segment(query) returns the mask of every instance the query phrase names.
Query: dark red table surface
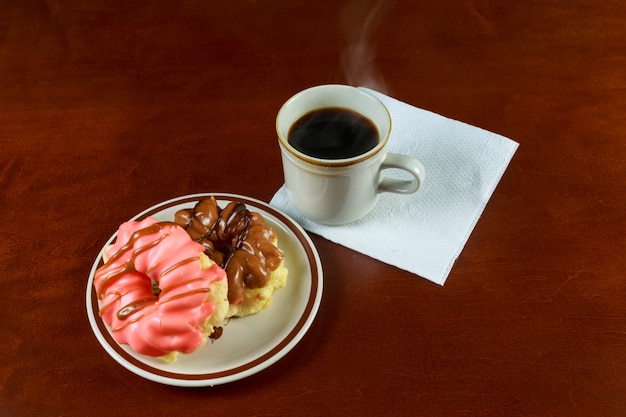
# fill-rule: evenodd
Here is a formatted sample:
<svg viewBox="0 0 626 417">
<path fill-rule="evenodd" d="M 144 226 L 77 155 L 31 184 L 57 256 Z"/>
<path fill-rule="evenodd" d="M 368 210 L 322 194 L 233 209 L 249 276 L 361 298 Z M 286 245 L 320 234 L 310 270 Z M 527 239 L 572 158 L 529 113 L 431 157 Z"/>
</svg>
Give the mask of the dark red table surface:
<svg viewBox="0 0 626 417">
<path fill-rule="evenodd" d="M 626 416 L 626 2 L 615 0 L 549 0 L 545 1 L 441 0 L 346 3 L 342 1 L 119 1 L 3 1 L 0 9 L 0 416 L 220 415 Z M 211 388 L 179 388 L 144 380 L 117 364 L 99 345 L 88 323 L 84 298 L 89 271 L 100 249 L 120 223 L 157 202 L 196 192 L 230 192 L 269 201 L 282 183 L 282 170 L 274 127 L 275 114 L 287 97 L 307 87 L 328 82 L 374 86 L 407 103 L 505 135 L 521 144 L 443 287 L 312 235 L 323 263 L 325 284 L 320 310 L 310 331 L 292 351 L 268 369 L 240 381 Z M 364 44 L 357 67 L 348 58 Z"/>
</svg>

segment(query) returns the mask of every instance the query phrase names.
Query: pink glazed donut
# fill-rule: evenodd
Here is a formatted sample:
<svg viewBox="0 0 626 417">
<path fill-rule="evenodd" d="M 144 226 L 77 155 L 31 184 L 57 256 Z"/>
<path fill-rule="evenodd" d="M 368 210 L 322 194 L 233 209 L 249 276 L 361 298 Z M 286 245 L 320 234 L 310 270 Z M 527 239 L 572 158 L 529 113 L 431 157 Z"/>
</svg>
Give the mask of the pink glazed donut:
<svg viewBox="0 0 626 417">
<path fill-rule="evenodd" d="M 223 320 L 228 309 L 227 293 L 228 289 L 225 271 L 203 254 L 204 247 L 192 240 L 184 229 L 171 222 L 160 222 L 150 217 L 140 222 L 132 221 L 122 224 L 119 228 L 116 242 L 104 250 L 104 263 L 95 273 L 94 286 L 101 305 L 99 313 L 104 322 L 111 328 L 114 339 L 121 344 L 128 344 L 138 353 L 156 357 L 163 357 L 167 362 L 175 361 L 177 353 L 190 353 L 202 347 L 217 325 Z"/>
</svg>

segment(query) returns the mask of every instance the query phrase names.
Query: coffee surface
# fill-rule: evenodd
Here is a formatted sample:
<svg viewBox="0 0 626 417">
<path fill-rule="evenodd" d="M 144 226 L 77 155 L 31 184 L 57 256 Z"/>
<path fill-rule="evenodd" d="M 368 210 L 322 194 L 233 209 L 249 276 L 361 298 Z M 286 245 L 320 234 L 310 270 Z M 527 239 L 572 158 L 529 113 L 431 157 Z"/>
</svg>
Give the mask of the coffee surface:
<svg viewBox="0 0 626 417">
<path fill-rule="evenodd" d="M 345 108 L 322 108 L 310 112 L 300 117 L 289 130 L 288 141 L 295 149 L 309 156 L 321 159 L 342 159 L 351 158 L 367 152 L 375 147 L 379 141 L 378 131 L 372 121 L 356 112 Z"/>
</svg>

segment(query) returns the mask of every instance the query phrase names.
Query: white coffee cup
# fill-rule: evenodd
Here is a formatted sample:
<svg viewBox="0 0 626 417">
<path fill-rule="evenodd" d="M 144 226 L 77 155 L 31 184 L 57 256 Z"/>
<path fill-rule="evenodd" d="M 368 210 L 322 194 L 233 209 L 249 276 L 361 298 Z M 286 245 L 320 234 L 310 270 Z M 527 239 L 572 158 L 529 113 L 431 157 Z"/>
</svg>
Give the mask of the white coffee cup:
<svg viewBox="0 0 626 417">
<path fill-rule="evenodd" d="M 380 100 L 363 90 L 348 85 L 321 85 L 304 90 L 291 97 L 279 110 L 276 121 L 276 126 L 282 158 L 286 190 L 291 203 L 301 214 L 312 220 L 323 224 L 334 225 L 347 223 L 363 217 L 374 207 L 381 192 L 408 194 L 416 192 L 424 180 L 424 167 L 418 160 L 409 156 L 386 152 L 386 147 L 391 130 L 391 119 L 388 111 Z M 313 111 L 328 108 L 341 108 L 351 110 L 370 120 L 378 132 L 378 143 L 371 149 L 359 155 L 338 159 L 324 159 L 308 155 L 297 149 L 289 142 L 289 134 L 292 127 L 301 117 Z M 394 168 L 409 172 L 411 179 L 392 178 L 381 175 L 384 169 Z"/>
</svg>

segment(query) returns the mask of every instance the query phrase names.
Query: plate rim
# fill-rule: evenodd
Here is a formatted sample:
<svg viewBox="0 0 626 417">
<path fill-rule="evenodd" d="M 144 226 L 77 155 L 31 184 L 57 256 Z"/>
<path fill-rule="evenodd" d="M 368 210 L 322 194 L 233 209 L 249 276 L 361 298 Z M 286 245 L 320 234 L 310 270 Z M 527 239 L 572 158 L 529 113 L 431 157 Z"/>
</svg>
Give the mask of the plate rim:
<svg viewBox="0 0 626 417">
<path fill-rule="evenodd" d="M 189 203 L 213 196 L 218 200 L 237 200 L 253 207 L 266 211 L 291 232 L 296 235 L 296 243 L 304 249 L 311 274 L 310 288 L 306 305 L 298 320 L 284 337 L 274 346 L 266 352 L 240 365 L 229 369 L 216 372 L 193 374 L 166 371 L 152 366 L 130 355 L 111 336 L 106 325 L 96 314 L 94 310 L 98 305 L 98 300 L 93 287 L 93 277 L 101 261 L 104 250 L 117 237 L 117 231 L 108 239 L 96 257 L 90 271 L 87 282 L 86 301 L 86 309 L 91 328 L 101 346 L 118 363 L 130 371 L 143 378 L 168 385 L 192 387 L 213 386 L 236 381 L 260 372 L 275 363 L 295 347 L 308 331 L 318 312 L 323 292 L 323 273 L 321 261 L 317 249 L 309 236 L 298 223 L 281 210 L 271 206 L 267 203 L 252 197 L 237 194 L 216 192 L 217 193 L 200 193 L 184 195 L 155 204 L 132 217 L 128 221 L 140 219 L 167 209 L 172 206 Z"/>
</svg>

